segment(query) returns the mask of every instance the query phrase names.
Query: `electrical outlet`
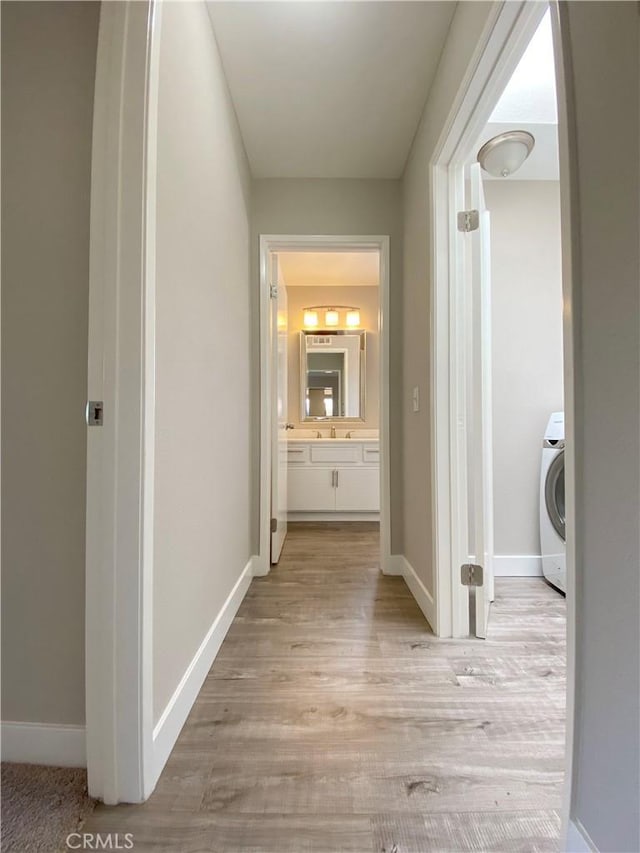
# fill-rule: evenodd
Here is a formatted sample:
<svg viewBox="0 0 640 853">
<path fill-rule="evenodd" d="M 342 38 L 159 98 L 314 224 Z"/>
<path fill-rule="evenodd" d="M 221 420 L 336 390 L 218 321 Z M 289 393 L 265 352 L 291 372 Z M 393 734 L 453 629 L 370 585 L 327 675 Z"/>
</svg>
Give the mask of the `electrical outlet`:
<svg viewBox="0 0 640 853">
<path fill-rule="evenodd" d="M 414 413 L 419 411 L 420 406 L 419 399 L 419 386 L 415 386 L 413 389 L 412 397 L 413 411 Z"/>
</svg>

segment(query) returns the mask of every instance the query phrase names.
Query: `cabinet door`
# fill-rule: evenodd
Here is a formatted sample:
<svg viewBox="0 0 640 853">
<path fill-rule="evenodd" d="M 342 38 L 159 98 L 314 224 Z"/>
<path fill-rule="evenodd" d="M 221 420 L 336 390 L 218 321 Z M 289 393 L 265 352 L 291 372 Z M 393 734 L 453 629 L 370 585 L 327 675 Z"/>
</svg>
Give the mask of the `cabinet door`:
<svg viewBox="0 0 640 853">
<path fill-rule="evenodd" d="M 288 473 L 288 507 L 290 511 L 335 511 L 335 489 L 333 485 L 333 468 L 317 468 L 312 466 L 295 468 L 290 466 Z"/>
<path fill-rule="evenodd" d="M 380 511 L 380 477 L 379 468 L 352 467 L 354 468 L 339 468 L 337 473 L 338 483 L 336 490 L 336 510 L 345 511 Z"/>
</svg>

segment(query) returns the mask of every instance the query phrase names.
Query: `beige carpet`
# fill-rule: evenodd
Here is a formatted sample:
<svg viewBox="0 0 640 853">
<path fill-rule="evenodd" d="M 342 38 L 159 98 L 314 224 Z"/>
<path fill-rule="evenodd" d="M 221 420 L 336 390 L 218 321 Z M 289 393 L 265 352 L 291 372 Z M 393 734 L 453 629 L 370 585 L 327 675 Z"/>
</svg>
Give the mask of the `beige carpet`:
<svg viewBox="0 0 640 853">
<path fill-rule="evenodd" d="M 95 804 L 87 794 L 86 770 L 73 768 L 58 768 L 19 764 L 1 763 L 1 853 L 59 853 L 67 850 L 66 839 L 68 834 L 76 831 L 93 809 Z"/>
</svg>

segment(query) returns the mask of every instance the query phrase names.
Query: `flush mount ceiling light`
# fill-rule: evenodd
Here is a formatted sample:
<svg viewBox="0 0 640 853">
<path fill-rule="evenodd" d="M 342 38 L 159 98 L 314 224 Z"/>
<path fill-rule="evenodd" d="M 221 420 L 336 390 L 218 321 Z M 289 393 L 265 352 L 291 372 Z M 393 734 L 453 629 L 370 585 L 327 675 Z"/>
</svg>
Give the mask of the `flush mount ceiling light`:
<svg viewBox="0 0 640 853">
<path fill-rule="evenodd" d="M 517 171 L 523 164 L 533 149 L 535 142 L 534 136 L 526 131 L 516 130 L 499 134 L 485 143 L 478 152 L 477 159 L 483 169 L 490 174 L 496 177 L 507 177 Z"/>
</svg>

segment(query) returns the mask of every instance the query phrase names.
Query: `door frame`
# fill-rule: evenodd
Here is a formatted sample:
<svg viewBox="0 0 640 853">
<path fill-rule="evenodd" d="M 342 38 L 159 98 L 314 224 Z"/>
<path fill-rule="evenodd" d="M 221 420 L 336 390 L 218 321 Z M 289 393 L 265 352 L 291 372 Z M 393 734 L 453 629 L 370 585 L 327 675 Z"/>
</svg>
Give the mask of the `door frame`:
<svg viewBox="0 0 640 853">
<path fill-rule="evenodd" d="M 380 259 L 379 310 L 380 374 L 379 378 L 380 424 L 379 432 L 380 454 L 380 542 L 381 568 L 384 573 L 394 573 L 391 568 L 389 438 L 389 341 L 388 337 L 389 313 L 389 237 L 385 235 L 260 235 L 259 299 L 260 321 L 260 473 L 259 554 L 255 564 L 254 575 L 264 576 L 270 572 L 270 522 L 271 442 L 273 425 L 271 421 L 271 397 L 273 380 L 269 347 L 269 314 L 270 310 L 269 281 L 269 254 L 275 251 L 313 251 L 326 250 L 347 251 L 378 250 Z"/>
<path fill-rule="evenodd" d="M 472 154 L 472 149 L 546 10 L 546 4 L 517 1 L 495 5 L 430 162 L 432 225 L 431 354 L 431 384 L 432 454 L 435 475 L 432 482 L 433 504 L 435 508 L 434 553 L 438 634 L 443 637 L 467 637 L 469 632 L 469 590 L 459 582 L 458 570 L 468 556 L 466 514 L 461 511 L 462 497 L 467 494 L 464 400 L 466 381 L 464 337 L 464 253 L 456 229 L 456 212 L 464 208 L 464 167 Z"/>
<path fill-rule="evenodd" d="M 557 87 L 561 201 L 564 379 L 566 451 L 565 482 L 567 537 L 566 565 L 567 577 L 567 660 L 565 772 L 561 837 L 566 840 L 571 828 L 570 816 L 574 739 L 576 614 L 575 607 L 576 565 L 575 534 L 576 482 L 575 478 L 574 351 L 578 343 L 572 317 L 580 300 L 573 274 L 577 207 L 572 178 L 576 163 L 573 137 L 574 103 L 570 83 L 570 54 L 561 4 L 556 0 L 545 4 L 516 0 L 495 4 L 429 163 L 430 208 L 432 213 L 431 318 L 431 406 L 433 479 L 435 592 L 438 632 L 443 637 L 467 637 L 469 625 L 469 593 L 459 582 L 458 556 L 466 539 L 456 507 L 460 506 L 460 495 L 466 495 L 465 467 L 461 456 L 464 445 L 464 423 L 459 424 L 460 402 L 464 389 L 464 366 L 460 299 L 464 270 L 459 244 L 455 237 L 457 211 L 463 209 L 464 191 L 463 167 L 491 112 L 548 7 L 551 11 Z"/>
<path fill-rule="evenodd" d="M 270 522 L 276 521 L 275 530 L 270 529 L 269 549 L 270 553 L 269 564 L 278 564 L 288 530 L 288 455 L 282 457 L 283 443 L 287 441 L 284 432 L 288 418 L 288 296 L 277 256 L 269 255 L 271 283 L 276 285 L 277 295 L 269 300 L 269 347 L 271 362 L 270 367 L 277 379 L 280 374 L 281 347 L 284 343 L 284 367 L 286 388 L 272 387 L 272 391 L 278 392 L 271 397 L 269 416 L 269 423 L 273 427 L 270 432 L 272 461 L 270 483 Z M 280 325 L 280 312 L 284 302 L 285 310 L 285 323 L 283 330 Z M 274 559 L 274 537 L 278 547 L 277 559 Z M 278 486 L 274 506 L 274 485 Z M 279 409 L 281 401 L 285 403 L 283 409 Z M 285 496 L 284 513 L 282 497 Z"/>
<path fill-rule="evenodd" d="M 152 675 L 153 669 L 152 612 L 155 384 L 155 215 L 159 54 L 162 2 L 142 0 L 135 3 L 102 3 L 100 14 L 94 108 L 90 227 L 88 400 L 103 400 L 104 425 L 89 428 L 87 444 L 85 661 L 88 794 L 109 804 L 144 801 L 153 790 L 161 766 L 154 751 Z"/>
</svg>

